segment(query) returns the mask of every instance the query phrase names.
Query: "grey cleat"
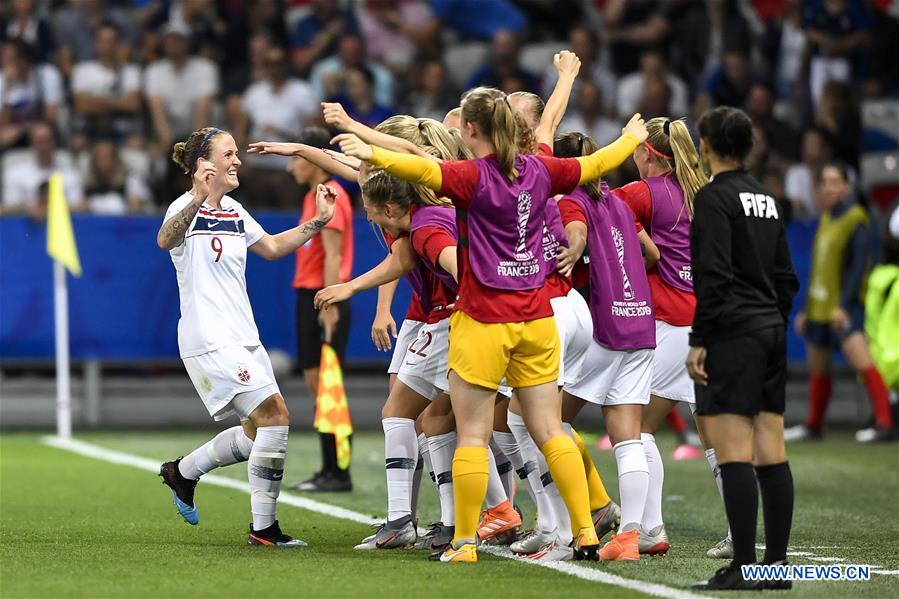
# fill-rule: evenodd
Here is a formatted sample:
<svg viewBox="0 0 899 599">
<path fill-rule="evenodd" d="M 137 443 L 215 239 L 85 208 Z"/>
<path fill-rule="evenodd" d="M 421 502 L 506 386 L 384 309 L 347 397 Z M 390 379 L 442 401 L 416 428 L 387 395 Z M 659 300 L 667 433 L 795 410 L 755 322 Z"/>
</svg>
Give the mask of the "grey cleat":
<svg viewBox="0 0 899 599">
<path fill-rule="evenodd" d="M 614 501 L 610 501 L 607 505 L 592 512 L 592 517 L 597 536 L 601 540 L 607 534 L 617 529 L 620 523 L 620 518 L 621 512 L 620 508 Z"/>
<path fill-rule="evenodd" d="M 389 521 L 380 526 L 375 534 L 368 537 L 359 544 L 354 547 L 359 550 L 391 549 L 411 547 L 417 541 L 417 534 L 413 520 L 410 515 L 394 521 Z"/>
<path fill-rule="evenodd" d="M 535 554 L 555 542 L 557 535 L 555 530 L 548 532 L 537 530 L 532 530 L 523 534 L 520 539 L 511 544 L 510 548 L 513 553 L 520 554 Z"/>
<path fill-rule="evenodd" d="M 715 559 L 733 559 L 734 553 L 732 540 L 729 536 L 724 538 L 706 552 L 707 557 Z"/>
<path fill-rule="evenodd" d="M 646 531 L 641 527 L 638 533 L 638 546 L 640 554 L 653 555 L 663 555 L 668 552 L 670 545 L 666 530 L 664 525 L 660 525 L 650 531 Z"/>
<path fill-rule="evenodd" d="M 423 550 L 436 551 L 445 549 L 451 543 L 455 533 L 455 527 L 450 525 L 446 525 L 440 522 L 429 524 L 429 529 L 425 535 L 421 536 L 415 544 L 414 549 L 419 550 Z"/>
</svg>

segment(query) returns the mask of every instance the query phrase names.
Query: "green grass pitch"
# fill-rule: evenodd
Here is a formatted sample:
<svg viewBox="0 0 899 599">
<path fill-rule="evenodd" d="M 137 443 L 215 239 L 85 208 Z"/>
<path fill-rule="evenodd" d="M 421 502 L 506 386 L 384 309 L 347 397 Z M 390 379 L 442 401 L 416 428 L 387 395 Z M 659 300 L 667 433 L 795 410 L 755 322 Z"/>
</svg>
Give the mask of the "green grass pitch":
<svg viewBox="0 0 899 599">
<path fill-rule="evenodd" d="M 154 474 L 129 466 L 105 462 L 43 445 L 39 435 L 9 434 L 0 439 L 0 597 L 371 597 L 628 597 L 642 594 L 638 591 L 484 554 L 478 564 L 445 565 L 429 562 L 422 551 L 355 552 L 351 547 L 370 532 L 368 526 L 286 505 L 278 510 L 283 529 L 311 543 L 308 549 L 286 550 L 246 546 L 246 530 L 250 520 L 248 496 L 237 490 L 201 484 L 196 492 L 201 521 L 198 527 L 187 526 L 176 513 L 168 491 Z M 806 582 L 796 584 L 790 597 L 899 597 L 899 476 L 899 454 L 895 445 L 863 447 L 836 433 L 823 443 L 789 446 L 796 487 L 796 508 L 791 546 L 793 563 L 833 563 L 814 559 L 840 558 L 844 563 L 877 565 L 893 574 L 873 574 L 869 582 Z M 639 563 L 575 564 L 639 582 L 664 585 L 670 597 L 724 564 L 706 558 L 703 553 L 726 531 L 723 510 L 705 461 L 674 462 L 667 459 L 664 508 L 673 548 L 668 556 L 642 559 Z M 315 499 L 376 517 L 385 511 L 382 434 L 365 432 L 355 435 L 353 475 L 356 489 L 352 494 L 315 495 Z M 157 460 L 184 454 L 211 436 L 208 432 L 79 434 L 76 438 L 102 447 Z M 317 465 L 317 441 L 311 434 L 293 434 L 285 478 L 289 482 L 306 477 Z M 421 526 L 438 517 L 437 497 L 429 480 L 421 485 Z M 614 460 L 609 452 L 593 453 L 611 495 L 617 497 Z M 246 467 L 238 464 L 215 473 L 245 481 Z M 525 492 L 518 494 L 528 523 L 535 513 Z M 661 437 L 661 452 L 670 456 L 672 438 Z"/>
</svg>

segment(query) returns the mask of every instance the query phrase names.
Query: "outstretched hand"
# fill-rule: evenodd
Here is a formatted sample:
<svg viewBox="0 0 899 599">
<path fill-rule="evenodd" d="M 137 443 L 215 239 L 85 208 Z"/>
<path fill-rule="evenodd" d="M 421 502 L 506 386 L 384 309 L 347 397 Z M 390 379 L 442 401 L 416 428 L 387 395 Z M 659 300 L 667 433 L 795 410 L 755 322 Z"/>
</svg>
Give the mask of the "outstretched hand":
<svg viewBox="0 0 899 599">
<path fill-rule="evenodd" d="M 247 152 L 253 154 L 268 155 L 268 154 L 288 156 L 298 155 L 302 144 L 295 143 L 277 142 L 260 141 L 249 144 Z"/>
<path fill-rule="evenodd" d="M 364 142 L 357 136 L 353 134 L 344 133 L 338 135 L 331 140 L 331 145 L 339 145 L 342 152 L 346 155 L 365 160 L 369 160 L 372 155 L 372 149 L 370 145 Z"/>
</svg>

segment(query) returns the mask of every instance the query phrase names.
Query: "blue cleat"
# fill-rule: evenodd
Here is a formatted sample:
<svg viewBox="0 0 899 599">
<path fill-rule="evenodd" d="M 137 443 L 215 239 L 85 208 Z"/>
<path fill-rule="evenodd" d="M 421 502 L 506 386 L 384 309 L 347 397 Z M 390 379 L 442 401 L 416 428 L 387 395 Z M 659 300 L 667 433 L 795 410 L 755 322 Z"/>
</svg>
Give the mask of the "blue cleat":
<svg viewBox="0 0 899 599">
<path fill-rule="evenodd" d="M 199 521 L 198 510 L 194 504 L 194 491 L 198 481 L 187 479 L 181 475 L 178 466 L 182 458 L 173 461 L 164 463 L 160 466 L 159 476 L 163 479 L 163 483 L 169 487 L 173 496 L 173 501 L 179 513 L 186 522 L 192 525 L 197 525 Z"/>
</svg>

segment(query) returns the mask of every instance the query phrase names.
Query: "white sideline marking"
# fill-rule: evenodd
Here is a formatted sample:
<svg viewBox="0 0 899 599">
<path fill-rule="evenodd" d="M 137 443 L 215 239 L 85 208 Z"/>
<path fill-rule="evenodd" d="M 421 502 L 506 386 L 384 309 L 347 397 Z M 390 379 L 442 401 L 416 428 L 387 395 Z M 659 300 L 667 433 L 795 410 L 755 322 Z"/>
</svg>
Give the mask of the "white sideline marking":
<svg viewBox="0 0 899 599">
<path fill-rule="evenodd" d="M 659 584 L 624 578 L 593 568 L 584 567 L 568 562 L 537 562 L 526 560 L 515 559 L 510 551 L 484 545 L 481 549 L 494 555 L 533 565 L 550 569 L 585 580 L 635 590 L 649 595 L 673 599 L 705 599 L 711 596 L 706 594 L 699 595 L 680 589 L 669 587 Z M 43 443 L 49 446 L 107 462 L 131 466 L 142 470 L 157 473 L 160 465 L 158 461 L 122 452 L 115 451 L 77 440 L 49 436 L 42 439 Z M 282 492 L 277 502 L 325 515 L 364 524 L 375 524 L 382 521 L 363 514 L 334 505 Z M 250 494 L 250 489 L 248 483 L 226 477 L 206 474 L 202 478 L 201 483 L 228 488 Z"/>
<path fill-rule="evenodd" d="M 810 560 L 822 562 L 844 562 L 845 560 L 844 558 L 834 557 L 817 557 L 811 556 L 807 558 Z"/>
</svg>

